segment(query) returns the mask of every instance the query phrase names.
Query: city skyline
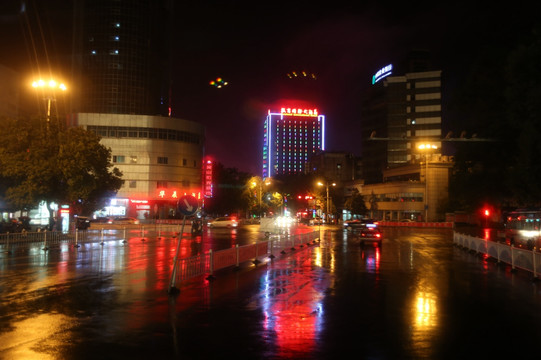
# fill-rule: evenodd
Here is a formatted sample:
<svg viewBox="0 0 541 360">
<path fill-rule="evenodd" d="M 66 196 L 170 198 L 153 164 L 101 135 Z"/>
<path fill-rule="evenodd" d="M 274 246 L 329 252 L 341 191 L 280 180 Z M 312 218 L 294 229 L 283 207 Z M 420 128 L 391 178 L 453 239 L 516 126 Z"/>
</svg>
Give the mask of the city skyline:
<svg viewBox="0 0 541 360">
<path fill-rule="evenodd" d="M 261 168 L 261 128 L 268 110 L 285 99 L 293 100 L 291 91 L 285 91 L 292 82 L 286 75 L 292 71 L 309 71 L 317 78 L 306 86 L 316 88 L 309 98 L 319 101 L 315 106 L 327 115 L 327 150 L 332 151 L 345 151 L 360 155 L 359 134 L 360 122 L 359 109 L 364 90 L 371 85 L 372 75 L 383 66 L 402 60 L 411 49 L 426 49 L 432 54 L 433 68 L 441 70 L 444 94 L 444 122 L 452 122 L 452 115 L 445 111 L 448 101 L 444 93 L 456 85 L 460 76 L 466 76 L 466 67 L 481 44 L 496 42 L 504 30 L 523 22 L 527 28 L 527 19 L 519 18 L 515 9 L 493 8 L 488 14 L 480 4 L 473 4 L 466 10 L 457 5 L 434 4 L 426 8 L 419 5 L 337 4 L 321 7 L 305 2 L 284 3 L 275 1 L 265 9 L 252 9 L 248 3 L 236 2 L 227 6 L 218 4 L 174 4 L 178 25 L 174 27 L 172 50 L 175 65 L 172 80 L 172 116 L 199 122 L 206 127 L 206 154 L 225 165 L 258 174 Z M 45 40 L 51 67 L 62 59 L 62 49 L 69 46 L 69 3 L 58 1 L 33 1 L 45 11 L 38 13 L 43 34 L 35 33 L 34 43 L 39 43 L 42 35 Z M 28 74 L 29 40 L 21 34 L 20 1 L 8 1 L 2 5 L 1 29 L 6 41 L 3 45 L 1 63 L 20 72 L 23 78 Z M 221 89 L 208 84 L 219 76 L 229 83 Z M 298 100 L 306 101 L 306 97 L 299 93 Z M 501 21 L 509 18 L 512 22 Z M 35 14 L 28 18 L 36 19 Z"/>
</svg>

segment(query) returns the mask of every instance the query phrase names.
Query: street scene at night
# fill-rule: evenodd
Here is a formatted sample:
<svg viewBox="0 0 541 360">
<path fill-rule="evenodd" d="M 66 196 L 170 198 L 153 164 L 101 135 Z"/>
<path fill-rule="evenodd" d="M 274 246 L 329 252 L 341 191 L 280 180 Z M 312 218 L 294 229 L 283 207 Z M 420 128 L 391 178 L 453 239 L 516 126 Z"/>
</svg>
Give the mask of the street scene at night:
<svg viewBox="0 0 541 360">
<path fill-rule="evenodd" d="M 541 336 L 541 145 L 541 4 L 431 3 L 274 1 L 269 3 L 162 0 L 6 0 L 0 2 L 0 281 L 0 360 L 143 359 L 534 359 Z"/>
<path fill-rule="evenodd" d="M 293 250 L 289 247 L 273 259 L 263 256 L 259 265 L 250 263 L 237 270 L 230 268 L 216 272 L 213 281 L 201 276 L 179 284 L 180 292 L 174 296 L 167 293 L 170 274 L 170 259 L 177 240 L 166 232 L 161 239 L 149 238 L 143 242 L 137 231 L 131 231 L 127 243 L 112 239 L 104 245 L 94 242 L 76 248 L 66 243 L 43 251 L 40 244 L 14 247 L 12 254 L 0 256 L 2 276 L 1 357 L 5 359 L 105 359 L 152 358 L 216 359 L 229 358 L 254 359 L 322 359 L 351 357 L 386 359 L 529 358 L 541 330 L 541 290 L 526 271 L 512 272 L 511 268 L 453 245 L 451 229 L 384 227 L 382 246 L 361 246 L 352 232 L 336 227 L 322 227 L 320 242 Z M 184 256 L 196 255 L 202 249 L 220 249 L 264 240 L 254 224 L 241 229 L 205 231 L 202 236 L 192 238 L 189 234 L 181 242 Z"/>
</svg>

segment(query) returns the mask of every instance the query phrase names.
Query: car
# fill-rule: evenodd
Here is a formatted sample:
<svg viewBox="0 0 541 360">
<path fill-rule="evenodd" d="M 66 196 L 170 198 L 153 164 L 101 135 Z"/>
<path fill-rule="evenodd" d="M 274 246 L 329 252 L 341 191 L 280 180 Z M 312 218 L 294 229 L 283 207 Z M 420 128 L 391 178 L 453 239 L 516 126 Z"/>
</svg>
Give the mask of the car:
<svg viewBox="0 0 541 360">
<path fill-rule="evenodd" d="M 109 217 L 96 217 L 98 218 L 91 219 L 90 222 L 93 223 L 100 223 L 105 224 L 110 222 L 111 220 L 111 218 Z"/>
<path fill-rule="evenodd" d="M 378 223 L 376 220 L 367 218 L 369 219 L 356 219 L 348 220 L 344 222 L 344 228 L 347 229 L 354 229 L 361 228 L 361 229 L 366 227 L 369 225 L 376 225 L 376 227 Z"/>
<path fill-rule="evenodd" d="M 139 220 L 133 217 L 117 217 L 115 218 L 111 218 L 108 223 L 118 225 L 132 225 L 139 224 Z"/>
<path fill-rule="evenodd" d="M 90 219 L 87 217 L 81 216 L 77 216 L 74 218 L 75 224 L 75 226 L 77 230 L 87 230 L 91 225 Z"/>
<path fill-rule="evenodd" d="M 359 226 L 360 226 L 361 222 L 361 220 L 357 219 L 352 219 L 344 221 L 343 226 L 344 228 L 349 229 Z"/>
<path fill-rule="evenodd" d="M 367 226 L 361 229 L 358 233 L 360 241 L 360 246 L 364 246 L 365 243 L 370 242 L 379 246 L 381 246 L 382 240 L 382 234 L 377 225 L 373 224 L 367 224 Z"/>
<path fill-rule="evenodd" d="M 238 222 L 236 218 L 234 217 L 219 217 L 215 219 L 208 222 L 207 225 L 210 228 L 217 228 L 221 227 L 230 228 L 235 228 L 238 226 Z"/>
</svg>

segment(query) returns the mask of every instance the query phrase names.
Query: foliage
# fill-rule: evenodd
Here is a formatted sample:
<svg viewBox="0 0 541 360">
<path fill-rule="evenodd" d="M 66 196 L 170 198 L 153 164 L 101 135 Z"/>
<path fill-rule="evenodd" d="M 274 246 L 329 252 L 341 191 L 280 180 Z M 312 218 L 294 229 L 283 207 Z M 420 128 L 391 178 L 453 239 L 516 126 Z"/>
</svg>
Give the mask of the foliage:
<svg viewBox="0 0 541 360">
<path fill-rule="evenodd" d="M 217 215 L 234 214 L 240 215 L 243 211 L 249 208 L 249 201 L 245 193 L 245 188 L 247 183 L 250 178 L 250 174 L 242 172 L 235 168 L 226 168 L 222 163 L 215 163 L 213 170 L 214 178 L 213 180 L 215 185 L 213 191 L 213 197 L 205 201 L 205 213 Z"/>
<path fill-rule="evenodd" d="M 356 188 L 354 188 L 351 196 L 346 200 L 344 204 L 344 208 L 350 211 L 352 215 L 366 215 L 368 211 L 363 197 Z"/>
<path fill-rule="evenodd" d="M 541 206 L 541 144 L 540 140 L 541 99 L 541 33 L 538 25 L 527 37 L 514 39 L 507 43 L 496 43 L 480 51 L 476 63 L 470 70 L 470 75 L 465 77 L 467 80 L 459 90 L 457 98 L 464 116 L 462 125 L 470 133 L 477 133 L 479 137 L 495 139 L 490 143 L 466 143 L 456 147 L 455 164 L 450 181 L 449 194 L 449 210 L 471 210 L 489 203 L 500 207 Z"/>
<path fill-rule="evenodd" d="M 2 124 L 2 137 L 0 137 L 0 177 L 4 185 L 1 189 L 6 200 L 14 210 L 28 210 L 36 207 L 42 201 L 49 203 L 70 204 L 75 214 L 89 214 L 93 211 L 102 207 L 104 199 L 116 193 L 123 183 L 121 172 L 110 163 L 111 151 L 100 144 L 100 137 L 80 127 L 67 127 L 57 121 L 46 122 L 38 119 L 3 119 Z"/>
</svg>

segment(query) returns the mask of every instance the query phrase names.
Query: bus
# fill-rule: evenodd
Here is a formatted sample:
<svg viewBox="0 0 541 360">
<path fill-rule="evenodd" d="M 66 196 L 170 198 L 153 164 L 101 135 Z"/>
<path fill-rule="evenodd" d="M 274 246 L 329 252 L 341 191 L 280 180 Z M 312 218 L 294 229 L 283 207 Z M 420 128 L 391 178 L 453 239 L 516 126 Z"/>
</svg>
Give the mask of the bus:
<svg viewBox="0 0 541 360">
<path fill-rule="evenodd" d="M 541 245 L 541 210 L 521 210 L 523 209 L 510 212 L 506 215 L 504 224 L 505 228 L 505 233 L 506 243 L 518 247 L 524 248 L 529 250 L 540 249 Z"/>
</svg>

